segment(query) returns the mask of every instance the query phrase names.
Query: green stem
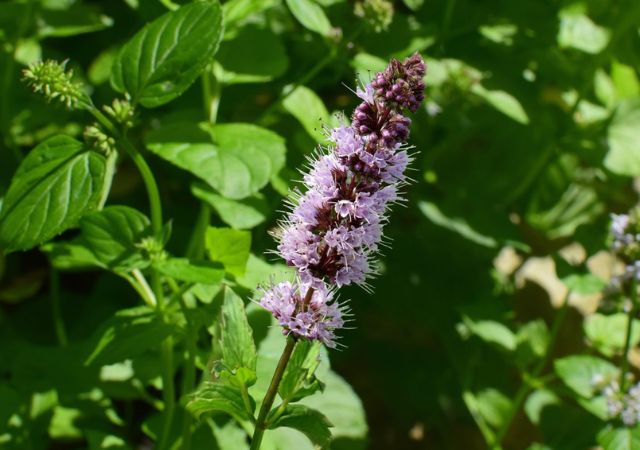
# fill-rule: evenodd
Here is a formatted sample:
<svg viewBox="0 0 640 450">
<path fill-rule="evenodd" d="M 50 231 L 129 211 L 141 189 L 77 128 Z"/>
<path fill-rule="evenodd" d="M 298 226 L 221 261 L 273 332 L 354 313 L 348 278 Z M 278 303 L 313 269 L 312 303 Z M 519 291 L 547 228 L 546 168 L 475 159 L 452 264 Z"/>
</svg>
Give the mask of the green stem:
<svg viewBox="0 0 640 450">
<path fill-rule="evenodd" d="M 186 284 L 176 291 L 173 296 L 177 297 L 186 322 L 186 342 L 187 356 L 185 364 L 181 389 L 181 393 L 183 397 L 194 391 L 196 380 L 196 370 L 195 363 L 197 348 L 197 336 L 192 324 L 189 319 L 188 311 L 189 309 L 183 297 L 184 293 L 192 286 L 190 284 Z M 188 450 L 191 446 L 191 429 L 192 419 L 190 414 L 184 410 L 182 420 L 182 441 L 180 447 L 181 450 Z"/>
<path fill-rule="evenodd" d="M 492 450 L 497 450 L 501 448 L 495 444 L 495 436 L 493 432 L 482 416 L 476 396 L 469 390 L 465 390 L 462 395 L 463 400 L 473 419 L 480 431 L 484 439 L 488 446 L 492 446 Z"/>
<path fill-rule="evenodd" d="M 277 393 L 279 385 L 291 356 L 296 344 L 296 342 L 292 335 L 287 338 L 286 345 L 280 358 L 277 366 L 268 389 L 261 406 L 251 442 L 250 450 L 259 450 L 266 427 L 266 422 L 267 416 L 270 411 Z"/>
<path fill-rule="evenodd" d="M 622 392 L 625 392 L 627 383 L 626 376 L 629 366 L 629 353 L 631 345 L 631 338 L 633 331 L 633 324 L 637 311 L 638 306 L 637 303 L 637 286 L 638 282 L 635 276 L 632 278 L 630 298 L 632 304 L 629 312 L 625 337 L 625 341 L 623 353 L 623 358 L 621 364 L 619 385 Z"/>
<path fill-rule="evenodd" d="M 569 300 L 572 291 L 568 291 L 564 299 L 560 310 L 554 320 L 549 341 L 544 358 L 535 366 L 531 374 L 524 379 L 513 401 L 512 406 L 505 420 L 497 433 L 492 450 L 496 450 L 500 449 L 501 444 L 510 428 L 513 420 L 533 387 L 531 381 L 539 378 L 542 372 L 551 360 L 552 354 L 559 335 L 560 330 L 568 312 Z"/>
<path fill-rule="evenodd" d="M 338 56 L 338 46 L 333 46 L 323 59 L 320 60 L 305 73 L 302 77 L 292 84 L 285 87 L 278 98 L 265 110 L 258 121 L 258 123 L 262 124 L 266 123 L 266 120 L 273 112 L 290 94 L 294 92 L 297 87 L 304 85 L 312 79 L 326 66 Z M 343 41 L 350 42 L 356 38 L 364 29 L 364 21 Z"/>
<path fill-rule="evenodd" d="M 211 212 L 211 208 L 206 202 L 202 201 L 200 205 L 200 209 L 197 220 L 186 250 L 186 257 L 192 259 L 201 259 L 204 257 L 205 247 L 206 231 L 210 223 Z"/>
<path fill-rule="evenodd" d="M 222 84 L 215 77 L 210 66 L 208 67 L 202 75 L 202 83 L 203 105 L 206 116 L 209 123 L 214 124 L 217 122 L 217 118 L 221 96 Z"/>
<path fill-rule="evenodd" d="M 60 284 L 58 271 L 53 266 L 50 270 L 50 288 L 51 298 L 52 314 L 56 336 L 60 346 L 65 347 L 68 345 L 68 340 L 62 316 L 60 304 Z"/>
<path fill-rule="evenodd" d="M 161 198 L 155 178 L 149 166 L 143 156 L 129 140 L 124 129 L 121 133 L 109 119 L 90 103 L 84 107 L 108 130 L 130 157 L 136 166 L 143 180 L 148 195 L 150 211 L 152 233 L 157 237 L 161 236 L 163 226 Z M 167 447 L 175 406 L 175 389 L 173 375 L 173 339 L 170 335 L 162 343 L 161 350 L 163 366 L 163 398 L 164 408 L 162 429 L 158 443 L 158 449 L 161 450 Z M 166 321 L 165 312 L 165 302 L 161 274 L 151 267 L 151 289 L 156 299 L 156 310 Z"/>
</svg>

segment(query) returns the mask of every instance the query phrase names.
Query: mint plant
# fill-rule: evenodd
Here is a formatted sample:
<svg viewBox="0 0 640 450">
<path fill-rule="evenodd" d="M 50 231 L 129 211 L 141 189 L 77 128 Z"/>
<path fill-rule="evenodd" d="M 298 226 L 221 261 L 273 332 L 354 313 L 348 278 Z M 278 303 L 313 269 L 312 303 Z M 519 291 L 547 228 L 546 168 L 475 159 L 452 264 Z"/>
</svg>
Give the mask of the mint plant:
<svg viewBox="0 0 640 450">
<path fill-rule="evenodd" d="M 640 101 L 638 1 L 496 2 L 397 0 L 130 0 L 118 1 L 8 0 L 0 3 L 0 449 L 196 449 L 247 450 L 376 449 L 626 450 L 638 447 L 639 327 L 637 310 L 637 192 Z"/>
</svg>

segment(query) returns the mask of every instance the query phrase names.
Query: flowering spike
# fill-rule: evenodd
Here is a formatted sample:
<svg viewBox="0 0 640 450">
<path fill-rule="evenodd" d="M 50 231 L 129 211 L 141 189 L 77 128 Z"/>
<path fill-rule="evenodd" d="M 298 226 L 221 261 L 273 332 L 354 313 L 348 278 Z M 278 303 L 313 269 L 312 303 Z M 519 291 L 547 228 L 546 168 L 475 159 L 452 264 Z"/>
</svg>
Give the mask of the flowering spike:
<svg viewBox="0 0 640 450">
<path fill-rule="evenodd" d="M 57 100 L 64 104 L 71 109 L 76 108 L 83 101 L 87 101 L 88 98 L 83 91 L 81 83 L 73 81 L 73 70 L 66 70 L 66 65 L 67 61 L 60 63 L 53 60 L 34 62 L 28 68 L 23 71 L 23 80 L 37 93 L 42 93 L 48 101 Z"/>
<path fill-rule="evenodd" d="M 326 152 L 318 154 L 311 162 L 309 170 L 302 178 L 307 191 L 294 193 L 294 198 L 290 199 L 291 210 L 276 235 L 279 239 L 278 252 L 289 265 L 297 269 L 298 281 L 293 284 L 278 284 L 265 292 L 260 304 L 272 313 L 284 328 L 285 334 L 293 333 L 297 337 L 319 340 L 331 347 L 334 341 L 333 331 L 343 326 L 342 311 L 332 300 L 327 284 L 338 287 L 355 283 L 368 290 L 367 279 L 373 275 L 371 260 L 381 244 L 388 206 L 399 201 L 399 189 L 408 181 L 404 173 L 411 159 L 405 146 L 409 133 L 410 119 L 403 115 L 404 109 L 416 111 L 423 100 L 425 65 L 420 55 L 415 54 L 402 63 L 394 59 L 384 71 L 377 74 L 373 82 L 355 92 L 363 101 L 354 111 L 351 125 L 338 127 L 329 132 L 330 145 Z M 315 309 L 312 313 L 309 309 L 313 303 Z"/>
<path fill-rule="evenodd" d="M 623 282 L 631 279 L 635 276 L 640 281 L 640 211 L 636 210 L 632 210 L 629 214 L 611 214 L 611 223 L 610 227 L 611 241 L 611 248 L 626 264 L 625 272 L 617 282 Z"/>
</svg>

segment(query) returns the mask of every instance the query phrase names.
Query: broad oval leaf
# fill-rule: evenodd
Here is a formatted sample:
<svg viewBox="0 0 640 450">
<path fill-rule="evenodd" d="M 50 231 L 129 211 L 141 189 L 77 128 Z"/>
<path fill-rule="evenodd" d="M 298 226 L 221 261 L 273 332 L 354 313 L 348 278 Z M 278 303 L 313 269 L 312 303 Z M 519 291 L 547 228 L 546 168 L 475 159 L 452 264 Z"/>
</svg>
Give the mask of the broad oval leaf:
<svg viewBox="0 0 640 450">
<path fill-rule="evenodd" d="M 113 86 L 117 91 L 130 93 L 134 101 L 150 108 L 162 105 L 181 95 L 196 79 L 208 64 L 213 60 L 223 31 L 221 7 L 217 1 L 207 1 L 188 4 L 175 11 L 168 12 L 144 27 L 122 48 L 112 67 L 111 80 Z"/>
<path fill-rule="evenodd" d="M 584 330 L 587 337 L 593 346 L 604 355 L 610 357 L 622 353 L 625 343 L 627 326 L 629 318 L 628 314 L 622 313 L 607 315 L 596 313 L 586 318 L 584 325 Z M 630 341 L 632 347 L 636 346 L 640 340 L 640 321 L 634 319 Z"/>
<path fill-rule="evenodd" d="M 501 90 L 488 90 L 479 84 L 473 85 L 472 92 L 473 92 L 485 100 L 496 109 L 514 120 L 525 125 L 529 123 L 529 118 L 526 112 L 518 100 L 510 94 Z"/>
<path fill-rule="evenodd" d="M 249 229 L 254 227 L 265 221 L 269 212 L 269 207 L 263 196 L 259 193 L 254 196 L 241 200 L 235 200 L 229 199 L 217 194 L 210 188 L 204 184 L 198 183 L 191 186 L 191 191 L 194 196 L 204 201 L 210 205 L 225 223 L 236 229 Z"/>
<path fill-rule="evenodd" d="M 611 376 L 617 376 L 618 370 L 614 365 L 607 361 L 593 356 L 583 355 L 574 355 L 556 360 L 554 363 L 555 372 L 569 388 L 584 398 L 592 398 L 598 389 L 594 381 L 598 378 L 603 377 L 606 379 Z"/>
<path fill-rule="evenodd" d="M 80 222 L 82 233 L 81 239 L 96 257 L 98 261 L 105 266 L 115 270 L 128 270 L 147 266 L 148 262 L 137 246 L 143 239 L 151 234 L 149 219 L 142 213 L 132 208 L 125 206 L 109 206 L 103 210 L 84 217 Z"/>
<path fill-rule="evenodd" d="M 206 182 L 224 196 L 233 199 L 242 199 L 256 193 L 268 183 L 271 177 L 275 176 L 284 165 L 286 149 L 283 138 L 267 129 L 248 124 L 234 123 L 210 127 L 208 124 L 174 124 L 155 131 L 148 136 L 147 145 L 152 152 L 173 164 L 192 173 Z"/>
<path fill-rule="evenodd" d="M 286 427 L 295 429 L 305 434 L 310 441 L 318 448 L 323 449 L 330 449 L 331 435 L 330 427 L 334 425 L 320 412 L 304 405 L 297 404 L 287 406 L 282 414 L 270 425 L 270 429 L 274 429 L 280 427 Z"/>
<path fill-rule="evenodd" d="M 609 425 L 598 433 L 597 440 L 604 450 L 632 450 L 640 448 L 640 424 L 632 428 L 622 427 L 617 428 Z"/>
<path fill-rule="evenodd" d="M 329 20 L 320 6 L 312 0 L 286 0 L 287 5 L 294 16 L 305 28 L 325 36 L 330 36 L 332 28 Z"/>
<path fill-rule="evenodd" d="M 221 412 L 229 414 L 238 420 L 251 420 L 252 417 L 245 407 L 241 392 L 239 388 L 232 386 L 208 382 L 203 385 L 191 398 L 185 408 L 192 414 L 197 417 L 210 413 Z M 251 408 L 256 407 L 252 402 Z"/>
<path fill-rule="evenodd" d="M 223 359 L 226 366 L 233 370 L 241 368 L 246 368 L 250 370 L 255 374 L 257 357 L 255 344 L 253 340 L 253 334 L 247 319 L 244 303 L 240 297 L 230 288 L 226 288 L 224 294 L 224 298 L 222 306 L 221 324 L 222 328 L 221 345 Z M 250 384 L 256 381 L 254 376 L 254 380 Z"/>
<path fill-rule="evenodd" d="M 247 231 L 236 230 L 228 228 L 223 228 L 209 227 L 206 232 L 205 239 L 205 244 L 210 260 L 223 264 L 226 271 L 235 276 L 242 276 L 245 272 L 250 253 L 251 243 L 251 233 Z"/>
<path fill-rule="evenodd" d="M 615 113 L 608 129 L 608 138 L 609 150 L 605 158 L 604 163 L 605 167 L 614 173 L 619 175 L 634 176 L 640 175 L 640 136 L 637 131 L 640 127 L 640 99 L 633 99 L 621 103 Z"/>
<path fill-rule="evenodd" d="M 602 51 L 606 47 L 609 42 L 611 34 L 609 30 L 594 23 L 588 16 L 583 13 L 581 5 L 577 3 L 561 11 L 559 15 L 560 21 L 559 32 L 557 38 L 558 43 L 561 48 L 573 48 L 591 54 L 596 54 Z"/>
<path fill-rule="evenodd" d="M 46 140 L 31 151 L 18 168 L 3 202 L 0 214 L 0 245 L 6 252 L 29 249 L 43 243 L 76 224 L 82 216 L 96 209 L 103 203 L 111 181 L 110 162 L 106 156 L 90 149 L 71 137 L 60 135 Z"/>
<path fill-rule="evenodd" d="M 212 285 L 219 284 L 224 277 L 224 269 L 217 264 L 203 261 L 191 261 L 185 258 L 169 258 L 169 259 L 156 262 L 154 266 L 159 272 L 174 279 L 191 283 L 198 283 L 208 285 Z"/>
<path fill-rule="evenodd" d="M 218 77 L 220 81 L 226 84 L 267 82 L 282 75 L 287 70 L 289 62 L 285 48 L 280 37 L 269 30 L 248 26 L 241 29 L 233 39 L 222 42 L 216 60 L 222 68 Z"/>
<path fill-rule="evenodd" d="M 139 355 L 156 348 L 168 336 L 176 332 L 175 326 L 167 323 L 160 318 L 158 312 L 144 306 L 119 311 L 111 318 L 106 321 L 96 332 L 93 339 L 95 343 L 93 350 L 86 360 L 84 365 L 102 365 L 113 364 Z"/>
<path fill-rule="evenodd" d="M 285 98 L 282 103 L 285 109 L 297 119 L 303 126 L 307 132 L 311 136 L 318 142 L 324 141 L 326 136 L 323 130 L 323 125 L 329 124 L 331 119 L 328 111 L 321 98 L 314 92 L 310 89 L 304 86 L 299 86 Z"/>
</svg>

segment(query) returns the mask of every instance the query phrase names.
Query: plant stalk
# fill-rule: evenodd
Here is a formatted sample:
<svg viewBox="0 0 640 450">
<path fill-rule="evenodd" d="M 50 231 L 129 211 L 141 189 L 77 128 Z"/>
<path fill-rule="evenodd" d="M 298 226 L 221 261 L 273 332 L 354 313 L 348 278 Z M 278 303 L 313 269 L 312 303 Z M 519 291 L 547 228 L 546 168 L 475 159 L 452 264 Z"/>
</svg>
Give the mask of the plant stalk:
<svg viewBox="0 0 640 450">
<path fill-rule="evenodd" d="M 296 344 L 295 338 L 290 335 L 287 339 L 286 345 L 280 358 L 277 366 L 268 389 L 261 406 L 255 428 L 251 443 L 250 450 L 259 450 L 266 427 L 266 420 L 275 399 L 279 385 Z"/>
<path fill-rule="evenodd" d="M 50 286 L 51 300 L 52 314 L 56 336 L 59 344 L 62 348 L 68 346 L 68 341 L 60 306 L 60 283 L 58 271 L 53 266 L 50 270 Z"/>
<path fill-rule="evenodd" d="M 637 311 L 638 306 L 637 303 L 637 286 L 638 282 L 635 276 L 632 278 L 630 298 L 632 302 L 628 317 L 623 354 L 623 358 L 621 362 L 620 375 L 620 379 L 619 383 L 621 391 L 625 392 L 627 383 L 626 374 L 629 368 L 629 354 L 631 343 L 631 337 L 633 333 L 633 324 Z"/>
</svg>

